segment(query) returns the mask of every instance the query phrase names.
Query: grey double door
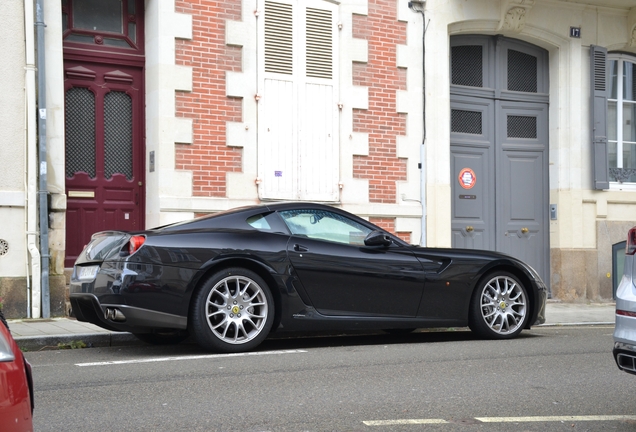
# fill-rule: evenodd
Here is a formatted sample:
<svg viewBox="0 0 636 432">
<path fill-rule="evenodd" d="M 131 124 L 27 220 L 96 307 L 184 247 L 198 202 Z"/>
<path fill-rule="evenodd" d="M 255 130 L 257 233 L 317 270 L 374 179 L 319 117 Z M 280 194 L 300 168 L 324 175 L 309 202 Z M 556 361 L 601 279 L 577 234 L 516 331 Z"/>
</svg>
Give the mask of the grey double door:
<svg viewBox="0 0 636 432">
<path fill-rule="evenodd" d="M 542 50 L 518 41 L 502 38 L 464 36 L 452 40 L 452 50 L 451 135 L 452 247 L 494 250 L 506 253 L 521 259 L 537 270 L 545 282 L 549 284 L 548 125 L 547 78 L 547 60 Z M 458 76 L 462 71 L 457 69 L 467 67 L 465 58 L 457 59 L 457 55 L 466 55 L 468 47 L 481 47 L 481 64 L 472 64 L 473 69 L 482 66 L 482 86 L 466 85 L 466 76 Z M 473 53 L 471 61 L 476 62 L 480 55 Z M 468 83 L 480 83 L 477 79 Z"/>
</svg>

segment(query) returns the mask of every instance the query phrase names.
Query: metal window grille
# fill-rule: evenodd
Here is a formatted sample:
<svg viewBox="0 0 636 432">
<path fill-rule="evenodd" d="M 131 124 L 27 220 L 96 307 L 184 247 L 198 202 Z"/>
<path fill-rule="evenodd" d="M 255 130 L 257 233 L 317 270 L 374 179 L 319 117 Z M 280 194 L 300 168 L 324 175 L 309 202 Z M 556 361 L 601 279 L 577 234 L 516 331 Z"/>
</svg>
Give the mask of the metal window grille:
<svg viewBox="0 0 636 432">
<path fill-rule="evenodd" d="M 508 81 L 507 85 L 508 90 L 524 92 L 537 93 L 538 84 L 537 65 L 537 57 L 514 50 L 508 50 L 507 68 L 508 72 Z"/>
<path fill-rule="evenodd" d="M 130 96 L 124 92 L 113 91 L 106 94 L 104 98 L 104 132 L 105 178 L 111 178 L 113 174 L 118 173 L 124 174 L 129 181 L 133 178 L 132 162 L 133 145 L 132 132 L 132 100 Z"/>
<path fill-rule="evenodd" d="M 537 139 L 537 118 L 530 116 L 507 116 L 507 138 L 514 138 Z"/>
<path fill-rule="evenodd" d="M 479 111 L 470 111 L 453 109 L 451 112 L 451 132 L 482 135 L 482 113 Z"/>
<path fill-rule="evenodd" d="M 70 178 L 79 172 L 84 172 L 88 174 L 90 178 L 95 178 L 95 94 L 86 88 L 75 87 L 68 90 L 65 95 L 65 119 L 66 151 L 65 155 L 66 173 L 66 177 Z"/>
<path fill-rule="evenodd" d="M 466 46 L 455 46 L 451 48 L 451 83 L 454 85 L 461 85 L 475 87 L 483 87 L 483 70 L 482 49 L 482 45 L 468 45 Z"/>
</svg>

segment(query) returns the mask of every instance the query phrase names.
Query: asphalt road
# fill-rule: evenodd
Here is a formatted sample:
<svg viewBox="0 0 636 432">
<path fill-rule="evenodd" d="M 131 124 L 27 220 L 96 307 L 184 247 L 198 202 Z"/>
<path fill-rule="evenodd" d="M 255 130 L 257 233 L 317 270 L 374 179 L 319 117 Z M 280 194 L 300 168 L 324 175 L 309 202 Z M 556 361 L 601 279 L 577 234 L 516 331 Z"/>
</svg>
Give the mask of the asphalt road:
<svg viewBox="0 0 636 432">
<path fill-rule="evenodd" d="M 376 335 L 268 340 L 257 351 L 246 355 L 222 355 L 206 353 L 191 343 L 172 347 L 139 346 L 31 352 L 25 353 L 35 372 L 35 431 L 325 431 L 582 431 L 636 431 L 636 377 L 617 370 L 611 354 L 613 327 L 558 327 L 533 329 L 510 341 L 477 341 L 469 331 L 415 333 L 404 336 Z"/>
</svg>

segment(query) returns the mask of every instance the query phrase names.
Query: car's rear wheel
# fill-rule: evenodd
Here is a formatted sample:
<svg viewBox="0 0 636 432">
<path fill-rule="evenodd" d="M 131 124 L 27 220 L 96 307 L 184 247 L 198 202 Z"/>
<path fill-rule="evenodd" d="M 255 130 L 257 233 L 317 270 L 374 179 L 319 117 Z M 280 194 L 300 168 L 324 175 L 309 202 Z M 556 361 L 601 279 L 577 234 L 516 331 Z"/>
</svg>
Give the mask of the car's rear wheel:
<svg viewBox="0 0 636 432">
<path fill-rule="evenodd" d="M 271 292 L 262 278 L 252 271 L 241 268 L 231 268 L 220 271 L 207 280 L 198 291 L 195 296 L 190 316 L 190 325 L 197 342 L 205 349 L 222 352 L 240 352 L 252 349 L 259 345 L 267 336 L 271 328 L 274 316 L 274 304 Z"/>
<path fill-rule="evenodd" d="M 185 340 L 189 337 L 189 333 L 184 330 L 177 330 L 171 331 L 158 331 L 150 333 L 133 333 L 137 338 L 144 342 L 155 345 L 175 345 L 180 343 Z"/>
<path fill-rule="evenodd" d="M 477 288 L 471 300 L 469 322 L 470 329 L 481 337 L 491 339 L 507 339 L 515 337 L 521 332 L 529 318 L 529 299 L 525 287 L 515 276 L 508 272 L 498 271 L 487 275 Z"/>
</svg>

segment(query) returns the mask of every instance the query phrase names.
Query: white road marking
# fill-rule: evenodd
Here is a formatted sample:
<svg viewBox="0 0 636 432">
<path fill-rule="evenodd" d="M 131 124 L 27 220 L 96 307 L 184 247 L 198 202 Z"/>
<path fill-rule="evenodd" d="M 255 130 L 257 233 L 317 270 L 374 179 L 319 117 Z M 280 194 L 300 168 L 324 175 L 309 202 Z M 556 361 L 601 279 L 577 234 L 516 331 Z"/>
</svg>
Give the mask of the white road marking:
<svg viewBox="0 0 636 432">
<path fill-rule="evenodd" d="M 304 350 L 283 350 L 279 351 L 271 351 L 257 352 L 239 353 L 219 354 L 197 355 L 183 356 L 165 357 L 142 359 L 126 360 L 110 361 L 98 362 L 80 363 L 74 365 L 82 367 L 89 366 L 102 366 L 111 365 L 132 364 L 158 362 L 189 360 L 207 359 L 250 356 L 275 355 L 302 353 L 309 352 Z"/>
<path fill-rule="evenodd" d="M 611 421 L 632 420 L 636 420 L 636 415 L 590 415 L 586 416 L 542 416 L 520 417 L 475 417 L 475 419 L 482 422 L 493 423 L 524 422 L 557 422 L 580 421 Z"/>
<path fill-rule="evenodd" d="M 389 426 L 393 425 L 424 424 L 444 424 L 449 422 L 442 419 L 404 419 L 402 420 L 385 420 L 367 421 L 363 421 L 364 424 L 368 426 Z"/>
<path fill-rule="evenodd" d="M 514 417 L 474 417 L 474 419 L 484 423 L 514 423 L 537 422 L 559 422 L 592 421 L 625 421 L 627 420 L 636 421 L 636 415 L 590 415 L 586 416 L 536 416 Z M 402 425 L 437 424 L 446 424 L 452 422 L 444 419 L 397 419 L 395 420 L 385 420 L 363 421 L 363 424 L 370 426 L 381 426 Z"/>
</svg>

